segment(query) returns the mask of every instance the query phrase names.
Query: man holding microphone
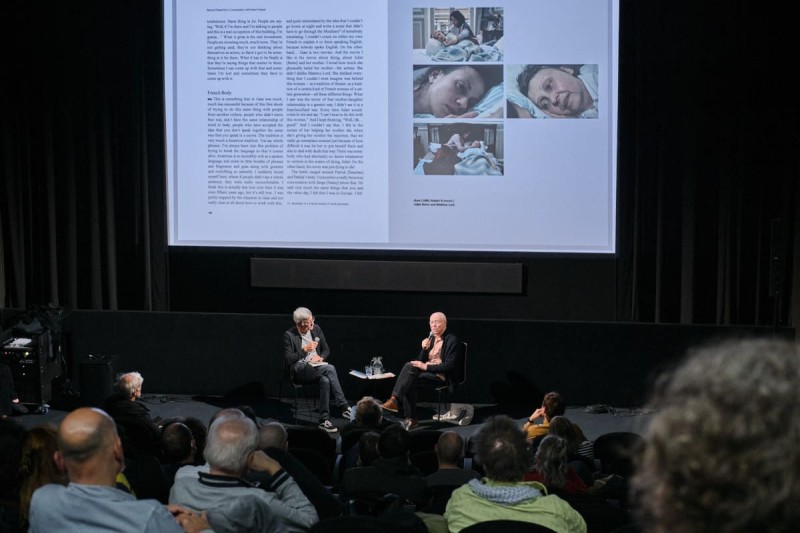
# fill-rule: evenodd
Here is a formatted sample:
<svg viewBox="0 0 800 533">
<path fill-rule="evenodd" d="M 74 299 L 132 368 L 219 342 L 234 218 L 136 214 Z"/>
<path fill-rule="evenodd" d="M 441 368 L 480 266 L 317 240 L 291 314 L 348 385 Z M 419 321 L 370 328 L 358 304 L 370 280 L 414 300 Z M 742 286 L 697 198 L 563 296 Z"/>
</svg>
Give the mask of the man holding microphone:
<svg viewBox="0 0 800 533">
<path fill-rule="evenodd" d="M 418 426 L 418 421 L 416 417 L 416 386 L 436 387 L 443 384 L 455 369 L 458 351 L 458 340 L 455 335 L 447 331 L 447 317 L 441 312 L 436 312 L 431 315 L 429 320 L 430 330 L 429 336 L 421 341 L 421 350 L 417 359 L 405 363 L 396 381 L 390 398 L 382 404 L 383 408 L 389 411 L 397 412 L 401 401 L 405 418 L 403 425 L 408 431 Z"/>
<path fill-rule="evenodd" d="M 319 427 L 330 433 L 336 432 L 337 428 L 330 422 L 330 397 L 332 393 L 335 405 L 341 409 L 343 418 L 351 419 L 351 408 L 343 393 L 335 367 L 325 361 L 331 353 L 320 326 L 314 324 L 314 318 L 310 310 L 304 307 L 299 307 L 292 313 L 295 326 L 284 333 L 284 356 L 290 371 L 290 376 L 293 382 L 302 384 L 319 382 L 320 396 L 320 418 Z"/>
</svg>

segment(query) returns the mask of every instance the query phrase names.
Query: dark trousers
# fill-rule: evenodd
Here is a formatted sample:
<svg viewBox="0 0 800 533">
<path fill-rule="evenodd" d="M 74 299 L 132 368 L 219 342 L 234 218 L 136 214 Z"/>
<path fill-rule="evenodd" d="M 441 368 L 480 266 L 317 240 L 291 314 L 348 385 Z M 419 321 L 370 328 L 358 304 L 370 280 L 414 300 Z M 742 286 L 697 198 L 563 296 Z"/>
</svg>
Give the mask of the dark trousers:
<svg viewBox="0 0 800 533">
<path fill-rule="evenodd" d="M 403 413 L 406 418 L 416 418 L 417 389 L 421 387 L 432 388 L 444 384 L 444 381 L 436 374 L 419 370 L 408 361 L 403 367 L 397 378 L 392 395 L 402 402 Z"/>
<path fill-rule="evenodd" d="M 327 420 L 330 416 L 330 397 L 332 392 L 333 394 L 335 405 L 344 409 L 348 404 L 341 387 L 335 367 L 330 364 L 314 367 L 307 364 L 302 369 L 295 370 L 294 377 L 296 383 L 313 383 L 318 382 L 320 395 L 320 416 L 322 420 Z"/>
</svg>

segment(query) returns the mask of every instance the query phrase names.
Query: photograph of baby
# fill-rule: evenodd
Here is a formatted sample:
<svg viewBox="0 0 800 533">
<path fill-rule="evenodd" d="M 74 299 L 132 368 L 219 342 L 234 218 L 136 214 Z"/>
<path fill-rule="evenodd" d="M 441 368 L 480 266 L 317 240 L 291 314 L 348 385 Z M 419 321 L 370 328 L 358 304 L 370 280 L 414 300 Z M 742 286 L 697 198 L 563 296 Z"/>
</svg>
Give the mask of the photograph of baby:
<svg viewBox="0 0 800 533">
<path fill-rule="evenodd" d="M 503 176 L 503 126 L 502 122 L 492 123 L 470 123 L 458 122 L 448 123 L 431 122 L 414 124 L 414 175 L 452 175 Z"/>
<path fill-rule="evenodd" d="M 458 9 L 452 8 L 413 8 L 413 63 L 446 62 L 502 62 L 504 53 L 503 24 L 503 8 L 499 7 Z"/>
<path fill-rule="evenodd" d="M 502 118 L 504 111 L 503 65 L 413 65 L 413 118 Z"/>
<path fill-rule="evenodd" d="M 527 65 L 507 65 L 506 70 L 506 78 L 507 118 L 598 118 L 599 93 L 598 64 L 577 64 L 569 65 L 547 64 L 529 64 Z"/>
</svg>

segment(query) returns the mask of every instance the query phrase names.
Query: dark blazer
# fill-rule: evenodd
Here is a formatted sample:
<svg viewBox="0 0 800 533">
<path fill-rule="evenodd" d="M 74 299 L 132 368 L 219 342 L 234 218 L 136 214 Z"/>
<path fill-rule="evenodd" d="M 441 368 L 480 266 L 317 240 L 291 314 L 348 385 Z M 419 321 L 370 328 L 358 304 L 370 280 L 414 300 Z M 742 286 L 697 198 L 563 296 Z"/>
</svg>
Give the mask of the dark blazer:
<svg viewBox="0 0 800 533">
<path fill-rule="evenodd" d="M 456 336 L 446 330 L 442 338 L 443 342 L 442 349 L 442 363 L 437 365 L 428 365 L 426 372 L 437 374 L 442 373 L 449 379 L 451 374 L 456 368 L 459 346 L 459 342 Z M 429 350 L 421 349 L 418 360 L 423 362 L 427 361 Z"/>
<path fill-rule="evenodd" d="M 305 358 L 306 353 L 302 349 L 302 339 L 295 326 L 284 332 L 284 357 L 286 362 L 293 374 L 299 370 L 304 366 L 296 364 Z M 312 339 L 319 337 L 319 344 L 316 351 L 321 358 L 326 359 L 330 356 L 330 350 L 324 334 L 319 325 L 315 324 L 311 331 L 311 335 Z"/>
</svg>

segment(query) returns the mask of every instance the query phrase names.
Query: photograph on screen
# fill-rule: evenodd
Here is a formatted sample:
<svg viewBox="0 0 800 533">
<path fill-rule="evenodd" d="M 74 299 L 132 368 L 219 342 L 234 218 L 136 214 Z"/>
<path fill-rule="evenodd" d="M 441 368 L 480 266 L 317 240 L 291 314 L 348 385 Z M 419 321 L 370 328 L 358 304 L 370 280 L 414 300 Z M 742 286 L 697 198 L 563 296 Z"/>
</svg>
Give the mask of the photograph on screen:
<svg viewBox="0 0 800 533">
<path fill-rule="evenodd" d="M 454 8 L 413 8 L 413 63 L 446 62 L 502 62 L 504 51 L 503 28 L 503 8 L 499 7 L 458 9 Z"/>
<path fill-rule="evenodd" d="M 503 176 L 503 126 L 502 122 L 484 123 L 448 122 L 415 123 L 414 130 L 415 158 L 414 175 L 450 175 Z"/>
<path fill-rule="evenodd" d="M 598 118 L 599 90 L 598 64 L 573 64 L 569 65 L 549 64 L 529 64 L 525 65 L 507 65 L 506 71 L 507 118 Z"/>
<path fill-rule="evenodd" d="M 413 65 L 413 118 L 503 118 L 503 69 L 502 65 Z"/>
</svg>

